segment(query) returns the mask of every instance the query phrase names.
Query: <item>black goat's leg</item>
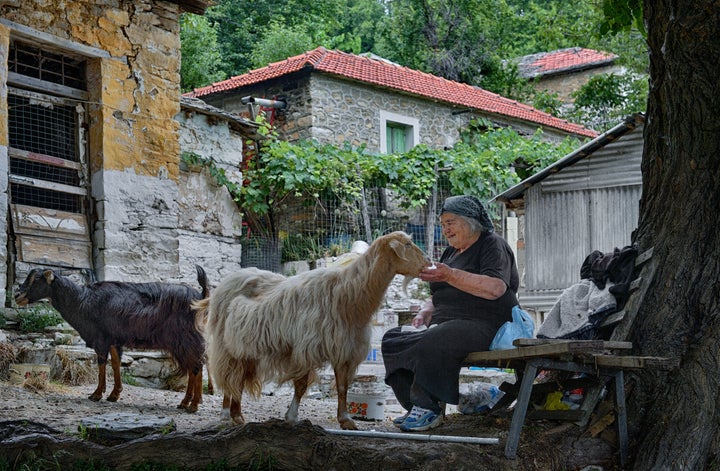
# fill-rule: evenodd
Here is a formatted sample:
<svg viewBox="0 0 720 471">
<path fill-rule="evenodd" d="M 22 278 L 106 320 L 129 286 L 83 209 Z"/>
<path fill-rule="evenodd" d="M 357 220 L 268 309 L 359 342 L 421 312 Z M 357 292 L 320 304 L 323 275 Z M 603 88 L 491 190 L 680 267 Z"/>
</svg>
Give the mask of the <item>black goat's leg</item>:
<svg viewBox="0 0 720 471">
<path fill-rule="evenodd" d="M 347 364 L 334 367 L 336 383 L 336 387 L 338 395 L 337 418 L 340 425 L 343 430 L 357 430 L 357 426 L 351 418 L 347 410 L 347 392 L 353 373 Z"/>
<path fill-rule="evenodd" d="M 179 406 L 177 407 L 185 409 L 189 412 L 196 412 L 198 409 L 198 405 L 202 396 L 202 380 L 201 369 L 197 368 L 193 371 L 188 372 L 187 387 L 185 396 Z"/>
<path fill-rule="evenodd" d="M 97 352 L 98 374 L 98 382 L 97 386 L 95 390 L 88 398 L 93 401 L 99 401 L 102 397 L 106 389 L 106 375 L 107 353 L 103 355 Z"/>
<path fill-rule="evenodd" d="M 287 422 L 294 423 L 298 422 L 298 414 L 300 402 L 308 388 L 309 374 L 307 374 L 300 378 L 293 380 L 294 390 L 294 395 L 291 403 L 286 413 L 285 418 Z"/>
<path fill-rule="evenodd" d="M 113 402 L 117 401 L 123 388 L 121 376 L 120 372 L 121 354 L 121 349 L 115 346 L 110 346 L 110 355 L 111 365 L 113 372 L 113 378 L 114 382 L 113 389 L 110 394 L 107 398 L 107 401 Z"/>
<path fill-rule="evenodd" d="M 185 394 L 180 404 L 176 407 L 179 409 L 188 409 L 191 403 L 193 396 L 195 377 L 196 375 L 191 371 L 187 371 L 187 385 Z"/>
</svg>

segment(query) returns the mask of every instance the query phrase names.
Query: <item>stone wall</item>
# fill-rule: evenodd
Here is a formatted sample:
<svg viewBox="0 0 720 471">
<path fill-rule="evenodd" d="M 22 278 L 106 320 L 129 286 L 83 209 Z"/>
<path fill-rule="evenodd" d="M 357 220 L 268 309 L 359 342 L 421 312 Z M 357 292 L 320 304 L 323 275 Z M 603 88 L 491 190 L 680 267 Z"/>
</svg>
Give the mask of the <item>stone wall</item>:
<svg viewBox="0 0 720 471">
<path fill-rule="evenodd" d="M 578 90 L 589 81 L 592 77 L 598 75 L 621 74 L 625 72 L 622 67 L 614 65 L 599 67 L 579 71 L 575 71 L 571 73 L 551 76 L 542 79 L 536 82 L 531 82 L 534 88 L 539 91 L 547 90 L 558 94 L 558 98 L 564 103 L 574 103 L 574 98 L 570 95 Z"/>
<path fill-rule="evenodd" d="M 276 114 L 275 123 L 284 139 L 292 140 L 314 138 L 321 142 L 342 145 L 347 142 L 355 146 L 365 144 L 370 152 L 380 152 L 381 112 L 391 113 L 418 120 L 420 142 L 436 149 L 453 146 L 459 137 L 459 131 L 475 118 L 485 117 L 501 125 L 511 125 L 521 133 L 532 134 L 537 128 L 526 123 L 463 109 L 446 104 L 398 93 L 390 90 L 340 79 L 319 73 L 294 76 L 285 80 L 277 80 L 256 86 L 241 88 L 221 97 L 206 97 L 208 103 L 234 113 L 248 113 L 248 106 L 241 103 L 241 98 L 248 96 L 273 99 L 283 98 L 287 103 L 286 110 Z M 566 136 L 548 129 L 545 134 L 548 139 L 560 140 Z"/>
<path fill-rule="evenodd" d="M 242 251 L 238 240 L 242 234 L 242 220 L 240 211 L 226 188 L 218 184 L 208 171 L 183 165 L 179 176 L 178 193 L 179 220 L 178 227 L 179 257 L 181 261 L 180 271 L 185 279 L 195 276 L 194 264 L 199 264 L 205 269 L 211 285 L 215 285 L 223 278 L 239 269 Z M 183 111 L 177 117 L 180 127 L 180 146 L 182 152 L 191 152 L 205 159 L 212 159 L 218 167 L 224 169 L 226 177 L 237 183 L 241 183 L 242 177 L 239 167 L 242 160 L 243 136 L 231 129 L 227 122 L 196 112 Z"/>
<path fill-rule="evenodd" d="M 241 159 L 242 138 L 223 121 L 180 112 L 180 65 L 179 8 L 175 3 L 150 0 L 108 0 L 103 2 L 25 0 L 0 3 L 0 56 L 6 56 L 11 38 L 21 38 L 41 47 L 87 58 L 89 125 L 87 133 L 91 189 L 93 261 L 97 278 L 130 281 L 184 281 L 196 286 L 195 262 L 205 267 L 212 283 L 239 266 L 240 248 L 237 242 L 241 227 L 240 214 L 226 191 L 197 170 L 180 168 L 181 149 L 212 157 L 230 173 L 236 172 Z M 7 210 L 7 66 L 0 67 L 0 197 L 6 203 L 0 205 L 0 260 L 0 290 L 4 289 L 8 253 L 5 249 Z"/>
</svg>

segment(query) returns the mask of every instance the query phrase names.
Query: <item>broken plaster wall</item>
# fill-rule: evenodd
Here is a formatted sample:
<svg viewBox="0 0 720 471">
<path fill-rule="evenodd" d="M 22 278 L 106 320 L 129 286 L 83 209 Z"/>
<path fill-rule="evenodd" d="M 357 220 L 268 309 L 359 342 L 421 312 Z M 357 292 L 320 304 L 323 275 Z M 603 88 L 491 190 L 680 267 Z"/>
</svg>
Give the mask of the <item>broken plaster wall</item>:
<svg viewBox="0 0 720 471">
<path fill-rule="evenodd" d="M 241 249 L 239 239 L 242 234 L 242 220 L 240 211 L 226 187 L 218 183 L 208 170 L 201 167 L 182 164 L 179 180 L 179 232 L 178 236 L 180 259 L 186 261 L 179 267 L 182 273 L 187 273 L 186 279 L 195 274 L 194 265 L 198 264 L 204 268 L 211 286 L 215 286 L 222 279 L 240 269 Z M 243 136 L 231 129 L 227 121 L 212 118 L 207 115 L 183 109 L 177 117 L 180 127 L 180 146 L 183 153 L 192 153 L 206 160 L 211 159 L 217 167 L 224 170 L 227 178 L 238 185 L 242 183 L 242 175 L 239 169 L 242 161 Z"/>
<path fill-rule="evenodd" d="M 85 46 L 107 52 L 107 54 L 88 58 L 88 85 L 90 114 L 89 149 L 92 192 L 96 210 L 93 232 L 94 261 L 97 278 L 131 281 L 172 280 L 180 277 L 178 230 L 179 124 L 174 118 L 179 111 L 179 69 L 180 65 L 179 8 L 174 3 L 148 0 L 91 2 L 71 1 L 25 0 L 0 4 L 0 17 L 40 34 L 42 38 L 56 37 L 62 50 L 77 44 L 80 53 Z M 184 281 L 196 284 L 194 272 L 192 278 Z"/>
</svg>

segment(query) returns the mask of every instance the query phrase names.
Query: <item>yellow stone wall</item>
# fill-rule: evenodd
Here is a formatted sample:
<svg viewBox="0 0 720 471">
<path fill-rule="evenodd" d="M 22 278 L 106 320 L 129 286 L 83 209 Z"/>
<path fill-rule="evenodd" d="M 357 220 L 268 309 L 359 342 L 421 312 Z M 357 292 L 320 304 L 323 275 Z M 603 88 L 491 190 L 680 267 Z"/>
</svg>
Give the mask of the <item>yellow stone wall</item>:
<svg viewBox="0 0 720 471">
<path fill-rule="evenodd" d="M 167 177 L 177 181 L 179 170 L 178 122 L 173 118 L 179 111 L 179 73 L 180 67 L 179 8 L 174 3 L 148 0 L 95 2 L 91 1 L 22 0 L 0 3 L 0 16 L 12 22 L 78 44 L 108 51 L 110 58 L 94 58 L 89 61 L 89 91 L 92 101 L 90 139 L 91 171 L 132 169 L 139 175 Z M 10 29 L 0 26 L 0 45 L 7 44 Z M 6 123 L 7 105 L 0 102 L 0 119 Z M 0 133 L 0 145 L 7 145 L 7 132 Z"/>
</svg>

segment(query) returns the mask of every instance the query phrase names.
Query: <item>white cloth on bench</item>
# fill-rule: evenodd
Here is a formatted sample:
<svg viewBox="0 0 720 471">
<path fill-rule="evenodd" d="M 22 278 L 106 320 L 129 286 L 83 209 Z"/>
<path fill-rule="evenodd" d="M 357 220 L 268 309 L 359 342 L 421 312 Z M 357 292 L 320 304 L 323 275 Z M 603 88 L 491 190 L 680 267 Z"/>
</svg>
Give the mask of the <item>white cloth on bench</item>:
<svg viewBox="0 0 720 471">
<path fill-rule="evenodd" d="M 603 289 L 599 289 L 590 279 L 584 279 L 564 290 L 546 316 L 537 333 L 537 338 L 583 338 L 583 333 L 595 327 L 596 317 L 601 314 L 613 312 L 616 308 L 616 297 L 609 291 L 614 283 L 608 282 Z"/>
</svg>

